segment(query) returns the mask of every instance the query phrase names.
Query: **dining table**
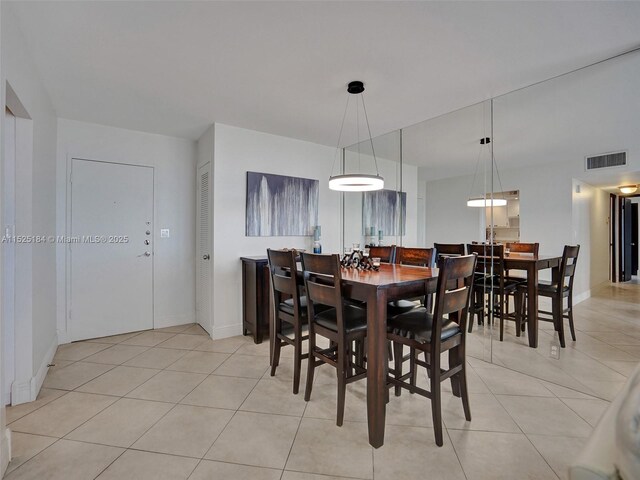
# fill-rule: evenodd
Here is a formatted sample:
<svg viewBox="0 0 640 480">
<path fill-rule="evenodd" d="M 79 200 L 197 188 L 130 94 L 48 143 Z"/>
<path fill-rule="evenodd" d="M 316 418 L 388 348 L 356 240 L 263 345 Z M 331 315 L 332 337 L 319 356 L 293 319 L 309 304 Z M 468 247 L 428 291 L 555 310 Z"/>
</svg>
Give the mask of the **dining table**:
<svg viewBox="0 0 640 480">
<path fill-rule="evenodd" d="M 369 442 L 373 447 L 378 448 L 384 444 L 386 405 L 388 397 L 387 374 L 388 369 L 387 346 L 387 303 L 391 301 L 422 296 L 436 292 L 438 269 L 432 268 L 390 264 L 381 264 L 378 271 L 372 270 L 361 270 L 354 268 L 341 268 L 342 277 L 341 284 L 344 298 L 366 302 L 367 310 L 367 414 Z"/>
<path fill-rule="evenodd" d="M 532 348 L 537 348 L 538 344 L 538 297 L 539 271 L 547 269 L 552 269 L 552 282 L 559 282 L 559 273 L 562 256 L 557 256 L 535 255 L 524 253 L 511 252 L 504 255 L 504 266 L 505 270 L 518 270 L 525 271 L 527 276 L 527 325 L 529 345 Z"/>
</svg>

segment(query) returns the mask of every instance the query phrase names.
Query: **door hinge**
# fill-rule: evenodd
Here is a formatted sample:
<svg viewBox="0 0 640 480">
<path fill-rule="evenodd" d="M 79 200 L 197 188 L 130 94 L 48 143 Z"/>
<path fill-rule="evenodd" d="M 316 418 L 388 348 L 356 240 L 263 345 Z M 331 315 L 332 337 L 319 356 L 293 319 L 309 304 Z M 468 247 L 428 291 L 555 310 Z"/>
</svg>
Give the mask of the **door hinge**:
<svg viewBox="0 0 640 480">
<path fill-rule="evenodd" d="M 69 309 L 68 315 L 68 319 L 71 320 L 72 316 L 72 309 Z"/>
</svg>

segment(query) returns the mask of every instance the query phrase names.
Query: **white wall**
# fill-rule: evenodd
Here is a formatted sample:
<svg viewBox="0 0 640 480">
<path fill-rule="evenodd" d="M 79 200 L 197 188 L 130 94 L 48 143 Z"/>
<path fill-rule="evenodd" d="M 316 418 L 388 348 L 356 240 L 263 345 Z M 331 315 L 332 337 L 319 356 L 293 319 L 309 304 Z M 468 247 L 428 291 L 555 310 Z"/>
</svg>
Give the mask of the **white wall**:
<svg viewBox="0 0 640 480">
<path fill-rule="evenodd" d="M 151 134 L 63 119 L 58 119 L 57 188 L 57 235 L 65 235 L 67 220 L 68 166 L 71 158 L 81 158 L 102 161 L 150 166 L 154 168 L 154 328 L 195 322 L 195 190 L 196 143 L 190 140 Z M 67 308 L 66 249 L 64 245 L 58 245 L 57 252 L 58 278 L 58 331 L 62 343 L 66 339 L 67 325 Z M 160 228 L 170 228 L 170 238 L 160 238 Z"/>
<path fill-rule="evenodd" d="M 11 457 L 10 449 L 11 448 L 8 429 L 6 429 L 6 411 L 4 403 L 5 394 L 4 387 L 5 383 L 4 374 L 4 369 L 0 367 L 0 478 L 3 477 Z M 5 332 L 2 309 L 0 307 L 0 359 L 3 359 L 4 351 L 3 347 L 6 333 Z M 2 105 L 5 105 L 5 83 L 0 74 L 0 100 Z M 3 34 L 2 21 L 4 16 L 0 6 L 0 56 L 1 58 L 2 40 L 2 32 Z M 0 138 L 4 139 L 4 134 L 5 130 L 4 123 L 4 113 L 2 116 L 3 120 L 0 120 Z M 4 167 L 4 148 L 0 146 L 0 167 Z M 4 180 L 3 173 L 4 168 L 0 168 L 0 185 L 4 185 L 3 180 Z M 3 212 L 3 195 L 0 194 L 0 212 Z M 0 255 L 0 272 L 3 272 L 3 262 L 2 255 Z M 2 275 L 0 275 L 0 292 L 3 292 L 3 286 Z M 4 71 L 0 64 L 0 72 Z M 0 193 L 3 192 L 0 188 Z"/>
<path fill-rule="evenodd" d="M 609 280 L 609 194 L 600 189 L 587 184 L 578 180 L 573 180 L 572 207 L 572 225 L 573 243 L 581 245 L 577 270 L 581 275 L 576 275 L 574 291 L 582 293 L 583 297 L 588 296 L 590 291 Z"/>
<path fill-rule="evenodd" d="M 252 171 L 316 179 L 320 180 L 319 222 L 322 227 L 322 244 L 324 253 L 339 252 L 340 244 L 340 193 L 328 190 L 328 183 L 334 152 L 333 148 L 297 140 L 219 124 L 215 124 L 215 151 L 213 157 L 214 238 L 213 243 L 213 294 L 212 298 L 213 326 L 213 337 L 218 338 L 241 334 L 242 317 L 241 292 L 241 256 L 266 255 L 266 248 L 297 248 L 309 250 L 312 246 L 313 237 L 246 237 L 245 229 L 246 171 Z"/>
<path fill-rule="evenodd" d="M 7 102 L 6 87 L 7 81 L 31 119 L 24 122 L 25 134 L 29 140 L 16 167 L 16 233 L 22 235 L 52 235 L 55 231 L 56 125 L 56 115 L 9 5 L 2 1 L 1 71 L 2 97 L 3 106 Z M 19 245 L 16 249 L 16 318 L 15 322 L 16 370 L 11 401 L 18 403 L 35 399 L 57 344 L 56 329 L 56 271 L 55 246 L 49 243 Z"/>
</svg>

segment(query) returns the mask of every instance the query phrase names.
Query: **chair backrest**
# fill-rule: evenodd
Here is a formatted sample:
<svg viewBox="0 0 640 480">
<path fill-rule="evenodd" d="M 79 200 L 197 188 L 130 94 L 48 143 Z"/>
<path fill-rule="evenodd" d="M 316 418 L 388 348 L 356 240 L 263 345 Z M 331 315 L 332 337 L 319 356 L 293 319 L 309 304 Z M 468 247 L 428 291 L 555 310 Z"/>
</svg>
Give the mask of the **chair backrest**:
<svg viewBox="0 0 640 480">
<path fill-rule="evenodd" d="M 564 247 L 562 260 L 560 268 L 560 292 L 564 286 L 568 286 L 571 292 L 572 291 L 573 283 L 580 245 L 573 246 L 567 245 Z"/>
<path fill-rule="evenodd" d="M 499 275 L 502 280 L 504 273 L 504 244 L 472 244 L 467 245 L 468 254 L 476 254 L 478 257 L 476 265 L 476 272 L 486 274 Z"/>
<path fill-rule="evenodd" d="M 369 258 L 380 258 L 380 261 L 386 263 L 393 263 L 394 261 L 396 246 L 369 246 Z"/>
<path fill-rule="evenodd" d="M 396 247 L 395 264 L 398 264 L 427 267 L 433 267 L 435 258 L 433 248 L 418 248 Z"/>
<path fill-rule="evenodd" d="M 523 253 L 531 254 L 537 258 L 539 251 L 539 243 L 511 242 L 513 243 L 506 243 L 506 248 L 510 250 L 510 252 Z"/>
<path fill-rule="evenodd" d="M 458 256 L 465 256 L 465 248 L 464 244 L 450 244 L 434 243 L 434 246 L 438 261 L 441 257 Z"/>
<path fill-rule="evenodd" d="M 341 337 L 344 334 L 343 307 L 341 284 L 341 274 L 340 259 L 338 255 L 322 255 L 318 254 L 302 253 L 302 264 L 305 286 L 307 293 L 307 305 L 309 322 L 314 321 L 315 315 L 315 305 L 318 304 L 336 308 L 336 317 L 338 333 Z"/>
<path fill-rule="evenodd" d="M 277 250 L 267 249 L 271 279 L 272 290 L 274 299 L 274 305 L 277 311 L 279 306 L 282 301 L 282 294 L 289 295 L 293 298 L 295 312 L 299 312 L 300 302 L 300 291 L 296 276 L 297 267 L 296 264 L 296 252 L 292 250 Z"/>
<path fill-rule="evenodd" d="M 476 253 L 464 256 L 454 257 L 445 257 L 441 260 L 436 292 L 431 344 L 438 345 L 440 341 L 441 329 L 444 316 L 447 315 L 449 319 L 456 321 L 460 328 L 463 336 L 465 335 L 468 309 L 473 286 L 477 260 Z"/>
</svg>

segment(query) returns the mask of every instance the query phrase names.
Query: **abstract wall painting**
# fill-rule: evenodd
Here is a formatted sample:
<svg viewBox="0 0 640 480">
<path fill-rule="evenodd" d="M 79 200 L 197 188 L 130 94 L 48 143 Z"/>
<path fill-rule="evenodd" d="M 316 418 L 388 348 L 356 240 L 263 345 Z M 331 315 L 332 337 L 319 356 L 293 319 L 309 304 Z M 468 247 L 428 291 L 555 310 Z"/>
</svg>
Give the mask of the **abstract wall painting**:
<svg viewBox="0 0 640 480">
<path fill-rule="evenodd" d="M 253 172 L 247 172 L 246 209 L 246 236 L 308 236 L 313 235 L 314 227 L 318 224 L 319 180 Z"/>
<path fill-rule="evenodd" d="M 405 235 L 406 221 L 406 192 L 398 192 L 394 190 L 388 190 L 384 189 L 379 191 L 363 192 L 362 215 L 362 221 L 363 235 L 368 235 L 372 227 L 374 227 L 374 232 L 382 231 L 384 236 L 388 236 Z"/>
</svg>

